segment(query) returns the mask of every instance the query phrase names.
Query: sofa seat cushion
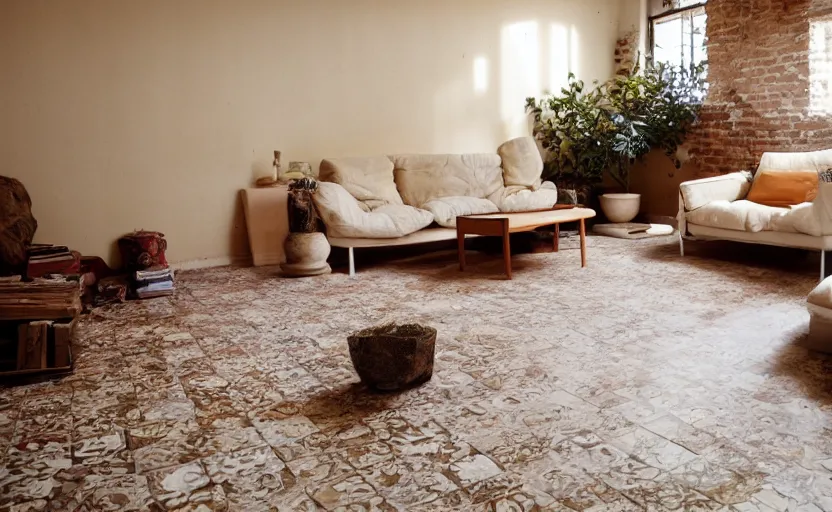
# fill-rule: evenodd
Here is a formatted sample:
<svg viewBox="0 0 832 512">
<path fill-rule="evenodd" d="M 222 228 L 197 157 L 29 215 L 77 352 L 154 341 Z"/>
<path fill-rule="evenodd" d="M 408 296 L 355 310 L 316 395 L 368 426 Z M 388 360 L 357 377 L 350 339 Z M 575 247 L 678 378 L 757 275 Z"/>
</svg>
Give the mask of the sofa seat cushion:
<svg viewBox="0 0 832 512">
<path fill-rule="evenodd" d="M 446 197 L 432 200 L 424 204 L 423 208 L 432 213 L 435 221 L 442 227 L 452 228 L 456 228 L 456 217 L 465 215 L 486 214 L 499 212 L 499 208 L 492 202 L 486 199 L 464 196 L 458 196 L 454 197 Z"/>
<path fill-rule="evenodd" d="M 791 209 L 774 207 L 763 205 L 746 200 L 732 201 L 716 200 L 686 214 L 687 221 L 697 225 L 731 230 L 752 232 L 767 231 L 796 232 L 789 216 Z"/>
<path fill-rule="evenodd" d="M 431 200 L 447 197 L 455 197 L 466 196 L 478 198 L 485 198 L 503 186 L 501 160 L 497 154 L 458 154 L 456 155 L 394 155 L 390 156 L 395 168 L 394 174 L 396 186 L 405 204 L 420 208 Z"/>
<path fill-rule="evenodd" d="M 502 144 L 497 151 L 502 161 L 504 183 L 506 187 L 517 186 L 526 187 L 535 190 L 541 186 L 541 176 L 544 166 L 535 138 L 526 136 L 513 139 Z"/>
<path fill-rule="evenodd" d="M 557 203 L 558 195 L 556 186 L 550 182 L 542 182 L 541 186 L 536 190 L 527 187 L 519 186 L 504 187 L 488 198 L 497 205 L 501 212 L 513 212 L 539 210 L 551 208 Z"/>
<path fill-rule="evenodd" d="M 362 209 L 369 211 L 385 204 L 402 205 L 403 201 L 395 185 L 393 173 L 393 163 L 385 156 L 375 156 L 371 157 L 357 157 L 333 159 L 325 159 L 320 163 L 319 180 L 336 183 L 342 186 L 362 204 Z"/>
<path fill-rule="evenodd" d="M 407 235 L 424 228 L 431 224 L 434 218 L 430 212 L 405 205 L 387 204 L 378 207 L 368 212 L 363 209 L 355 198 L 343 187 L 335 183 L 319 182 L 318 190 L 313 196 L 316 207 L 326 227 L 328 236 L 348 238 L 396 238 Z"/>
</svg>

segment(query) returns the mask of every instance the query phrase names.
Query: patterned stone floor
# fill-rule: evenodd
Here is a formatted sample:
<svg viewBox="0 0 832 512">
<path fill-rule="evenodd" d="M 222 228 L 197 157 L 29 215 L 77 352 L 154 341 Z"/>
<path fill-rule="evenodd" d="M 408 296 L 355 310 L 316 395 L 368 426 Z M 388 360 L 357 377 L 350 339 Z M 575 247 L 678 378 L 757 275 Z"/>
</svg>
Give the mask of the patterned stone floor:
<svg viewBox="0 0 832 512">
<path fill-rule="evenodd" d="M 816 261 L 800 252 L 725 244 L 691 244 L 688 257 L 680 258 L 672 238 L 637 242 L 590 238 L 590 266 L 582 271 L 573 240 L 564 241 L 562 252 L 517 255 L 514 281 L 502 280 L 498 258 L 472 253 L 470 272 L 457 273 L 454 254 L 446 251 L 360 269 L 356 280 L 341 274 L 298 280 L 276 278 L 274 269 L 226 268 L 181 273 L 176 296 L 98 310 L 82 322 L 75 374 L 56 381 L 0 389 L 0 509 L 20 511 L 178 510 L 183 511 L 446 510 L 475 511 L 659 510 L 832 511 L 831 360 L 796 346 L 807 327 L 804 298 L 815 282 Z M 425 322 L 439 329 L 435 375 L 427 385 L 399 394 L 374 396 L 357 385 L 344 340 L 352 330 L 392 320 Z"/>
</svg>

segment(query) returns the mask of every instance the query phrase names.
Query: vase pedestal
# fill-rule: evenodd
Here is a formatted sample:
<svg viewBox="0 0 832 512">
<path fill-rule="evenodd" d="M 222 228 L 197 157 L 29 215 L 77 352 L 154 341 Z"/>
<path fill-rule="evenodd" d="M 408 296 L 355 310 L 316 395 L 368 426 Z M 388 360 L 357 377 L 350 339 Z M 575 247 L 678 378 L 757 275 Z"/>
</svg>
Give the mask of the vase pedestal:
<svg viewBox="0 0 832 512">
<path fill-rule="evenodd" d="M 331 249 L 325 235 L 319 232 L 313 233 L 290 233 L 284 244 L 286 262 L 280 265 L 284 275 L 290 277 L 299 277 L 312 276 L 330 273 L 331 268 L 327 261 Z"/>
</svg>

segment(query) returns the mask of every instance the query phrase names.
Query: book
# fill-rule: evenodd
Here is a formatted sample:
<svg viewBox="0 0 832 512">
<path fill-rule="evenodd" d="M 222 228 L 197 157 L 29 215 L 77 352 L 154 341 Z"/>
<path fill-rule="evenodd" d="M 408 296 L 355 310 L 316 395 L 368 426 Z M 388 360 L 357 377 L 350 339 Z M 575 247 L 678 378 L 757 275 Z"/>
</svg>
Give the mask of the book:
<svg viewBox="0 0 832 512">
<path fill-rule="evenodd" d="M 56 254 L 64 253 L 68 253 L 70 252 L 67 246 L 59 246 L 43 244 L 37 244 L 31 246 L 27 248 L 27 253 L 30 257 L 34 256 Z"/>
<path fill-rule="evenodd" d="M 174 284 L 172 280 L 167 280 L 153 283 L 141 286 L 136 288 L 136 292 L 149 292 L 169 290 L 174 290 Z"/>
<path fill-rule="evenodd" d="M 134 272 L 133 276 L 135 281 L 143 281 L 151 279 L 164 278 L 172 278 L 174 274 L 172 270 L 166 267 L 167 268 L 155 269 L 153 268 Z"/>
<path fill-rule="evenodd" d="M 50 274 L 78 274 L 80 271 L 80 253 L 74 251 L 65 255 L 54 255 L 42 257 L 29 258 L 26 271 L 27 277 L 31 279 L 44 276 Z"/>
</svg>

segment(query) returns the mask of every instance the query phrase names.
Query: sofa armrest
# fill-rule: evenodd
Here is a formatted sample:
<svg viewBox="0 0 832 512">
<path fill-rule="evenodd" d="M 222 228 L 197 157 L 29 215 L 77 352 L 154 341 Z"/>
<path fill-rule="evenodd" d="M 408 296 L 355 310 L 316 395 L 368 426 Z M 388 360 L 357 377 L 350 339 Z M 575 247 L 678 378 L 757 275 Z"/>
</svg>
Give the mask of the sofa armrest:
<svg viewBox="0 0 832 512">
<path fill-rule="evenodd" d="M 685 211 L 692 211 L 716 200 L 736 201 L 745 198 L 751 188 L 751 174 L 748 170 L 719 176 L 688 181 L 680 183 L 680 191 L 682 206 Z"/>
</svg>

